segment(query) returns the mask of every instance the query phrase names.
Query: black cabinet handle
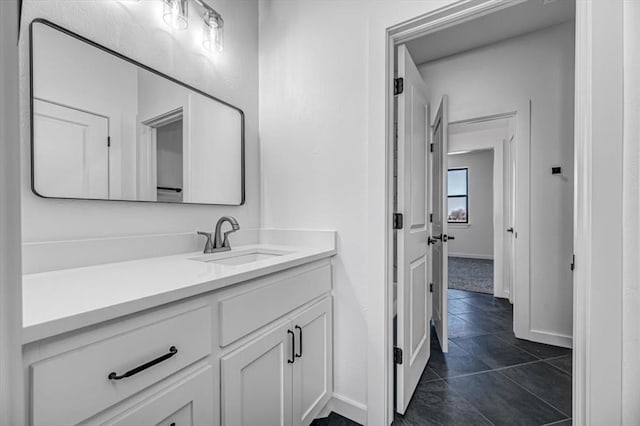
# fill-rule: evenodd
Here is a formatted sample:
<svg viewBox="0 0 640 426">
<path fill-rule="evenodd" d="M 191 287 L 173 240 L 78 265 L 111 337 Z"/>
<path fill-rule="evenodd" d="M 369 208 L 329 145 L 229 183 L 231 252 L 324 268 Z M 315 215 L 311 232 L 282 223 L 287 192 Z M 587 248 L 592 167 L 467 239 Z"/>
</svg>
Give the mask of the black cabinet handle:
<svg viewBox="0 0 640 426">
<path fill-rule="evenodd" d="M 295 327 L 299 332 L 299 353 L 294 355 L 296 356 L 294 357 L 298 357 L 298 358 L 302 356 L 302 329 L 297 324 Z"/>
<path fill-rule="evenodd" d="M 178 353 L 178 349 L 174 346 L 171 346 L 168 353 L 148 362 L 128 371 L 121 375 L 119 375 L 115 372 L 109 373 L 108 378 L 110 380 L 119 380 L 130 377 L 140 372 L 158 364 L 174 356 Z"/>
<path fill-rule="evenodd" d="M 291 359 L 287 360 L 289 364 L 293 364 L 295 361 L 295 335 L 293 331 L 289 330 L 287 330 L 287 333 L 291 335 L 292 339 L 291 350 Z"/>
</svg>

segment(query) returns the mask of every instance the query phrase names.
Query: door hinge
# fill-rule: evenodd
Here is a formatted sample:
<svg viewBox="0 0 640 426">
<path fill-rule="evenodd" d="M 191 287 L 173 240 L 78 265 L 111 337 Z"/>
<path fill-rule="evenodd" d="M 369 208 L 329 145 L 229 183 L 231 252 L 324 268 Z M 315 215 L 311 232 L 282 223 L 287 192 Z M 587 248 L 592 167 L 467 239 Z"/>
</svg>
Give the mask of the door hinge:
<svg viewBox="0 0 640 426">
<path fill-rule="evenodd" d="M 575 254 L 573 255 L 572 256 L 572 260 L 570 266 L 570 270 L 573 271 L 575 270 L 576 264 L 575 258 Z"/>
<path fill-rule="evenodd" d="M 429 216 L 429 222 L 432 223 L 433 221 L 433 213 L 430 213 Z"/>
<path fill-rule="evenodd" d="M 433 283 L 430 283 L 429 286 L 429 292 L 432 293 L 433 293 Z"/>
<path fill-rule="evenodd" d="M 111 147 L 111 139 L 109 135 L 107 138 L 107 147 Z"/>
<path fill-rule="evenodd" d="M 394 213 L 393 218 L 393 229 L 395 230 L 399 230 L 403 229 L 403 214 L 399 213 Z"/>
<path fill-rule="evenodd" d="M 429 148 L 430 152 L 434 152 L 434 143 L 430 143 L 430 144 Z"/>
<path fill-rule="evenodd" d="M 401 348 L 395 347 L 394 348 L 393 356 L 394 360 L 394 363 L 397 364 L 403 364 L 403 352 Z"/>
<path fill-rule="evenodd" d="M 402 78 L 398 78 L 394 79 L 394 95 L 398 95 L 403 93 L 404 87 L 404 79 Z"/>
</svg>

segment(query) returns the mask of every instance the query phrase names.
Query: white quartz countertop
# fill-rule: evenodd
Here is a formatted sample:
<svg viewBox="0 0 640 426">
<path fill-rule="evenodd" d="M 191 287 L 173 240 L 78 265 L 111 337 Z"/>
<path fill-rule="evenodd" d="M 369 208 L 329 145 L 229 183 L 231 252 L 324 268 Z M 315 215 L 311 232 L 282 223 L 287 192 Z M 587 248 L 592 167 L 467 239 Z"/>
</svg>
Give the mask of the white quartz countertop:
<svg viewBox="0 0 640 426">
<path fill-rule="evenodd" d="M 255 244 L 236 247 L 230 252 L 211 255 L 217 257 L 236 256 L 257 251 L 279 253 L 280 255 L 240 265 L 231 265 L 208 262 L 193 259 L 204 255 L 200 252 L 190 253 L 31 274 L 23 275 L 23 343 L 28 343 L 182 299 L 222 288 L 234 284 L 332 256 L 336 253 L 335 246 L 309 246 L 305 247 L 269 244 Z"/>
</svg>

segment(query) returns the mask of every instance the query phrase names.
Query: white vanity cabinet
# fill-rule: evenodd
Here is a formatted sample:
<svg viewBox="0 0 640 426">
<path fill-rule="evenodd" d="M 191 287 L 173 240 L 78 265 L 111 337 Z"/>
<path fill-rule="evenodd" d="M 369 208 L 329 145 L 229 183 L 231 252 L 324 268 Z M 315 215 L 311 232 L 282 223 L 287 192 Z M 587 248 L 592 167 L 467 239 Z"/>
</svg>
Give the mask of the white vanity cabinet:
<svg viewBox="0 0 640 426">
<path fill-rule="evenodd" d="M 105 426 L 138 426 L 145 425 L 168 426 L 185 426 L 212 425 L 216 422 L 212 403 L 213 397 L 213 374 L 211 366 L 206 366 L 180 380 L 168 385 L 160 391 L 146 399 L 141 403 L 117 415 L 113 418 L 102 423 Z"/>
<path fill-rule="evenodd" d="M 332 394 L 332 327 L 331 258 L 324 258 L 234 284 L 97 324 L 29 343 L 23 348 L 29 424 L 33 426 L 103 425 L 118 426 L 158 425 L 165 426 L 221 426 L 308 425 L 323 409 Z"/>
<path fill-rule="evenodd" d="M 259 334 L 247 343 L 223 357 L 221 363 L 222 399 L 222 412 L 223 424 L 243 426 L 258 425 L 291 426 L 308 425 L 329 399 L 331 390 L 332 340 L 331 322 L 332 318 L 331 297 L 326 297 L 319 302 L 287 319 L 268 331 Z"/>
</svg>

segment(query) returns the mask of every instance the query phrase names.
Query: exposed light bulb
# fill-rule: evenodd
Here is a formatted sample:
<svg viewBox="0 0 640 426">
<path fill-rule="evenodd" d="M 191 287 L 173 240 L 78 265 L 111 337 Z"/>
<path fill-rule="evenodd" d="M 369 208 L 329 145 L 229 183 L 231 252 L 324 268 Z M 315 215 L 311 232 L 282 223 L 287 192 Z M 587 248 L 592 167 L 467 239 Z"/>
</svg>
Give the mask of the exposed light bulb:
<svg viewBox="0 0 640 426">
<path fill-rule="evenodd" d="M 163 18 L 166 23 L 173 28 L 179 30 L 185 30 L 188 26 L 188 0 L 164 0 Z"/>
<path fill-rule="evenodd" d="M 203 35 L 203 45 L 206 50 L 211 51 L 222 52 L 224 48 L 224 22 L 220 14 L 214 11 L 207 11 L 204 18 Z"/>
</svg>

